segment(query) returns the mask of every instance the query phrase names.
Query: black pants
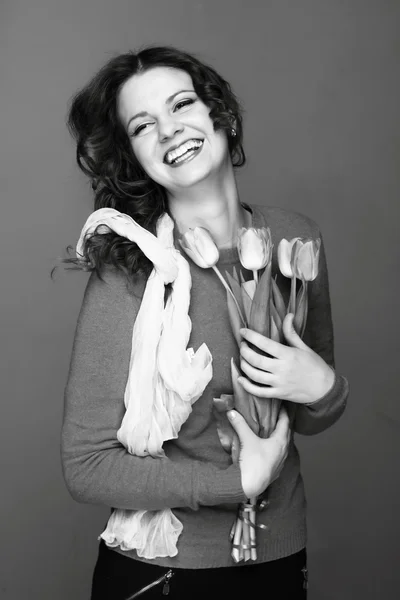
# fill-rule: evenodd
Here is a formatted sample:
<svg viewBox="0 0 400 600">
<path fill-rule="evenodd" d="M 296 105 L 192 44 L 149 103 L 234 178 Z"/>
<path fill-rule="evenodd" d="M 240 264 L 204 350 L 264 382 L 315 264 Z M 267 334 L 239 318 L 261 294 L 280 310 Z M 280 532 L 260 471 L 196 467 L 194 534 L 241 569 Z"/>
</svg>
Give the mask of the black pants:
<svg viewBox="0 0 400 600">
<path fill-rule="evenodd" d="M 163 595 L 164 585 L 163 577 L 170 569 L 141 562 L 122 555 L 108 548 L 102 540 L 100 544 L 99 554 L 94 573 L 91 600 L 125 600 L 149 584 L 160 579 L 159 583 L 138 596 L 138 600 L 164 599 L 169 600 L 192 600 L 201 598 L 207 600 L 241 600 L 251 597 L 272 600 L 306 600 L 307 594 L 306 549 L 288 557 L 265 563 L 224 568 L 204 569 L 172 569 L 173 575 L 169 582 L 169 595 Z"/>
</svg>

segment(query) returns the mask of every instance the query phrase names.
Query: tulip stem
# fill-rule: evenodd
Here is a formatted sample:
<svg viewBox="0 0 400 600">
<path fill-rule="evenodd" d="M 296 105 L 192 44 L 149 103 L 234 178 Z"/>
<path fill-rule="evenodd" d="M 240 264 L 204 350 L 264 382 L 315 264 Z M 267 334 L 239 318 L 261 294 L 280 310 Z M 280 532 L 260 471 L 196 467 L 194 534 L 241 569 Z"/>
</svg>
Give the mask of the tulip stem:
<svg viewBox="0 0 400 600">
<path fill-rule="evenodd" d="M 291 292 L 288 312 L 294 314 L 295 316 L 296 306 L 296 277 L 293 275 L 291 279 Z"/>
<path fill-rule="evenodd" d="M 246 322 L 244 318 L 241 310 L 235 296 L 232 291 L 230 287 L 225 280 L 217 267 L 215 265 L 212 267 L 215 272 L 221 281 L 225 288 L 231 295 L 234 301 L 238 311 L 242 324 L 243 327 L 246 327 Z"/>
<path fill-rule="evenodd" d="M 253 274 L 255 283 L 257 284 L 258 282 L 258 272 L 257 270 L 253 270 Z"/>
</svg>

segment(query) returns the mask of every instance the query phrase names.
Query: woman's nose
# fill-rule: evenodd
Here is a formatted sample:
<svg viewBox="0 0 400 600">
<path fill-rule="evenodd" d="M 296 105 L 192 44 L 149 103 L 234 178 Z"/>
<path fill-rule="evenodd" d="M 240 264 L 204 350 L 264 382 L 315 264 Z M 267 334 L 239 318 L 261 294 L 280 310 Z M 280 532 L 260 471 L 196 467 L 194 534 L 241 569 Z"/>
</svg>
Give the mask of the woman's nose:
<svg viewBox="0 0 400 600">
<path fill-rule="evenodd" d="M 172 138 L 183 130 L 183 125 L 177 121 L 173 119 L 165 119 L 161 122 L 159 122 L 159 138 L 161 142 L 166 141 Z"/>
</svg>

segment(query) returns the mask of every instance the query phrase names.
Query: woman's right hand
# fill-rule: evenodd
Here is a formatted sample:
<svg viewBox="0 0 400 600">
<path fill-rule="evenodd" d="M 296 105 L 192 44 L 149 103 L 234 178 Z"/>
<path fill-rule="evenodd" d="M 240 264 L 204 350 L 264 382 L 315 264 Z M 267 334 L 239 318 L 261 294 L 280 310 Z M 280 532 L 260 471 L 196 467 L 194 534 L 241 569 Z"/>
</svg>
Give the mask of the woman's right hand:
<svg viewBox="0 0 400 600">
<path fill-rule="evenodd" d="M 264 491 L 272 482 L 278 478 L 282 469 L 287 456 L 291 433 L 289 425 L 289 418 L 284 407 L 282 405 L 276 426 L 269 438 L 260 438 L 252 431 L 241 414 L 234 410 L 229 411 L 227 415 L 231 424 L 239 437 L 240 447 L 239 464 L 241 472 L 241 479 L 243 490 L 248 498 L 256 497 Z"/>
</svg>

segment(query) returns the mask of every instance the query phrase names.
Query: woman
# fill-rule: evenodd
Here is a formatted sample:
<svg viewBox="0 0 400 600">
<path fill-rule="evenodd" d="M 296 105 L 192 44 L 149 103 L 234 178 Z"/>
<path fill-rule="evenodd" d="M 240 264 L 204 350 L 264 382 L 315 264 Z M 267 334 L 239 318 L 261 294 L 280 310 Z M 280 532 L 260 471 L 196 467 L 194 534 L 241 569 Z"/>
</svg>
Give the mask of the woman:
<svg viewBox="0 0 400 600">
<path fill-rule="evenodd" d="M 132 344 L 132 329 L 142 304 L 156 302 L 157 277 L 164 277 L 161 288 L 171 294 L 172 277 L 160 274 L 163 268 L 147 257 L 136 238 L 127 233 L 127 226 L 142 234 L 142 229 L 111 211 L 111 219 L 98 228 L 99 220 L 87 226 L 80 247 L 87 268 L 92 269 L 78 322 L 67 388 L 62 446 L 64 473 L 69 490 L 76 500 L 104 505 L 116 510 L 113 514 L 134 515 L 168 513 L 180 530 L 175 553 L 150 558 L 134 549 L 126 550 L 102 539 L 93 581 L 92 599 L 141 597 L 152 598 L 168 592 L 173 599 L 217 594 L 223 587 L 226 597 L 237 598 L 262 586 L 271 599 L 307 597 L 305 498 L 293 433 L 316 434 L 333 424 L 343 412 L 348 392 L 347 380 L 334 371 L 332 326 L 326 265 L 322 244 L 318 277 L 310 285 L 308 319 L 303 342 L 293 330 L 290 315 L 284 320 L 285 346 L 246 330 L 240 349 L 240 363 L 244 376 L 243 387 L 261 398 L 277 397 L 285 401 L 292 422 L 283 408 L 271 438 L 262 440 L 253 434 L 239 413 L 232 411 L 228 414 L 241 442 L 239 465 L 233 463 L 220 444 L 212 411 L 212 398 L 231 392 L 230 357 L 239 358 L 227 315 L 225 291 L 212 269 L 202 269 L 188 259 L 190 266 L 190 345 L 195 350 L 206 344 L 212 359 L 212 378 L 205 374 L 210 364 L 203 360 L 203 392 L 191 395 L 192 411 L 177 429 L 181 430 L 152 455 L 148 448 L 131 448 L 124 435 L 126 390 L 135 386 L 130 355 L 141 353 L 137 378 L 144 377 L 148 365 L 144 345 L 153 330 L 152 315 L 139 342 Z M 238 228 L 270 226 L 275 250 L 281 238 L 321 236 L 315 223 L 303 215 L 275 208 L 257 207 L 240 202 L 233 169 L 246 162 L 242 146 L 242 120 L 239 105 L 229 86 L 215 71 L 192 56 L 172 48 L 156 47 L 114 57 L 74 99 L 68 124 L 77 141 L 77 162 L 93 183 L 96 209 L 109 208 L 132 217 L 137 224 L 161 238 L 163 233 L 157 228 L 166 214 L 172 219 L 175 248 L 179 235 L 196 226 L 208 228 L 219 250 L 219 266 L 228 271 L 240 266 L 237 249 Z M 258 516 L 265 529 L 258 532 L 257 562 L 236 565 L 232 559 L 229 535 L 238 503 L 263 493 L 269 504 Z M 279 277 L 275 252 L 272 270 L 287 297 L 287 280 Z M 143 422 L 130 422 L 137 434 L 131 437 L 133 447 L 140 436 Z M 146 393 L 137 414 L 148 405 Z M 272 359 L 257 353 L 254 348 L 270 353 Z M 167 244 L 165 254 L 176 251 Z"/>
</svg>

